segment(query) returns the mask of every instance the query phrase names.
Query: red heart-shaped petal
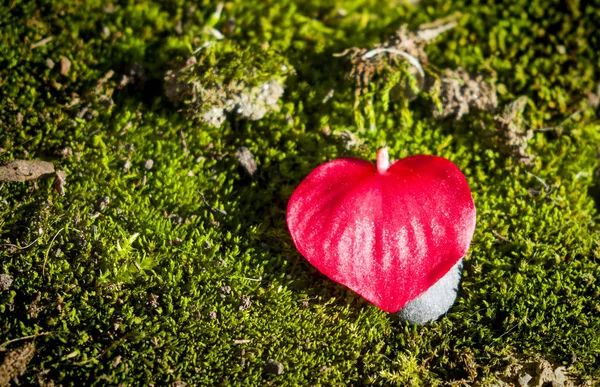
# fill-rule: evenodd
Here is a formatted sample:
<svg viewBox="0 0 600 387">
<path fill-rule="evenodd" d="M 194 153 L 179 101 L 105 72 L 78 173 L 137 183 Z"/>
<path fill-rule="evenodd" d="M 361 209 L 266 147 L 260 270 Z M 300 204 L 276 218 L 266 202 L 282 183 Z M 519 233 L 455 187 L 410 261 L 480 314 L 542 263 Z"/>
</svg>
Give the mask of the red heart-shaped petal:
<svg viewBox="0 0 600 387">
<path fill-rule="evenodd" d="M 296 189 L 288 203 L 287 224 L 297 249 L 313 266 L 333 280 L 346 286 L 387 312 L 396 312 L 439 280 L 468 250 L 475 229 L 475 206 L 465 177 L 451 161 L 438 156 L 418 155 L 399 160 L 388 167 L 386 148 L 378 152 L 378 167 L 364 160 L 349 158 L 337 159 L 317 167 Z"/>
</svg>

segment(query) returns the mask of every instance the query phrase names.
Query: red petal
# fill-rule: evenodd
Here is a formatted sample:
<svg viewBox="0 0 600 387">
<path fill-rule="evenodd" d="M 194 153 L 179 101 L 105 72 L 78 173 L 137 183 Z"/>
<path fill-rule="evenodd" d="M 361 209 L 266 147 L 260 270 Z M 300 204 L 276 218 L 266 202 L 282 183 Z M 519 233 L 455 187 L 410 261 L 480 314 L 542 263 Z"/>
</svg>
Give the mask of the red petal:
<svg viewBox="0 0 600 387">
<path fill-rule="evenodd" d="M 334 160 L 318 167 L 302 182 L 288 202 L 287 223 L 297 249 L 316 268 L 333 280 L 346 286 L 387 312 L 395 312 L 424 292 L 448 272 L 456 262 L 466 254 L 475 229 L 475 208 L 466 179 L 457 167 L 449 160 L 437 156 L 418 155 L 399 160 L 390 166 L 386 172 L 379 173 L 375 165 L 363 160 L 348 158 Z"/>
</svg>

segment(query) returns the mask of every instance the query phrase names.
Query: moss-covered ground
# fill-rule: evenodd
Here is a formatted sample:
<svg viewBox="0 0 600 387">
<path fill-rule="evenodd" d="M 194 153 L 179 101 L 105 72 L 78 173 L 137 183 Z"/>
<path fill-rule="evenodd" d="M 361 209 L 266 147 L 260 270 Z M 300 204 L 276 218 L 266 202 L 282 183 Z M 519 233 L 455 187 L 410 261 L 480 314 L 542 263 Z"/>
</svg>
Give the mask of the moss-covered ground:
<svg viewBox="0 0 600 387">
<path fill-rule="evenodd" d="M 0 272 L 14 279 L 0 294 L 0 358 L 5 362 L 30 342 L 36 349 L 19 380 L 22 385 L 459 385 L 500 383 L 507 368 L 539 358 L 566 369 L 576 383 L 600 378 L 600 251 L 596 188 L 600 126 L 594 99 L 600 77 L 600 2 L 579 0 L 465 1 L 424 0 L 412 5 L 390 0 L 228 1 L 222 5 L 209 1 L 13 1 L 0 5 L 0 160 L 27 159 L 51 161 L 68 175 L 64 197 L 53 187 L 53 177 L 23 183 L 0 182 Z M 467 176 L 478 211 L 477 226 L 457 303 L 444 318 L 425 327 L 400 322 L 317 272 L 296 252 L 285 225 L 286 202 L 299 182 L 318 164 L 344 155 L 373 159 L 380 145 L 387 144 L 393 159 L 419 153 L 441 155 L 454 161 Z M 496 83 L 500 108 L 522 95 L 529 97 L 522 124 L 536 132 L 526 149 L 536 158 L 528 166 L 516 161 L 490 132 L 495 114 L 473 110 L 460 119 L 433 120 L 430 100 L 424 95 L 410 102 L 380 97 L 386 82 L 374 82 L 362 103 L 357 103 L 347 57 L 333 55 L 353 47 L 368 48 L 387 39 L 404 23 L 409 29 L 453 14 L 458 23 L 426 46 L 430 73 L 461 67 Z M 218 74 L 244 74 L 244 62 L 278 74 L 286 62 L 285 91 L 275 111 L 254 122 L 230 113 L 218 129 L 192 117 L 165 97 L 165 72 L 209 51 Z M 256 158 L 257 171 L 251 178 L 240 165 L 235 152 L 245 146 Z M 283 364 L 281 375 L 264 370 L 269 358 Z"/>
</svg>

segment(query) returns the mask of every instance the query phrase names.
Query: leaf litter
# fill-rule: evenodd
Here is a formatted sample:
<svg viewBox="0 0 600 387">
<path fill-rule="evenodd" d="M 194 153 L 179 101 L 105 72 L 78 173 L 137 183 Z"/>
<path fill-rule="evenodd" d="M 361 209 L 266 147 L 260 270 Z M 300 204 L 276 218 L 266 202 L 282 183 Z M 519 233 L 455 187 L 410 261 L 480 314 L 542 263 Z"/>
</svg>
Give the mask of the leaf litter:
<svg viewBox="0 0 600 387">
<path fill-rule="evenodd" d="M 344 56 L 348 58 L 351 68 L 347 75 L 348 79 L 353 79 L 355 84 L 355 106 L 358 105 L 361 96 L 369 93 L 369 86 L 376 78 L 381 77 L 385 80 L 391 77 L 384 75 L 386 70 L 397 69 L 401 62 L 406 61 L 411 65 L 410 71 L 411 75 L 417 78 L 417 91 L 422 89 L 425 76 L 422 65 L 428 63 L 425 47 L 444 32 L 454 28 L 457 24 L 455 20 L 459 14 L 450 17 L 439 19 L 431 23 L 422 25 L 415 31 L 408 31 L 408 24 L 403 24 L 392 37 L 382 43 L 374 45 L 373 49 L 352 47 L 339 54 L 333 55 L 340 57 Z M 414 99 L 416 95 L 414 88 L 408 88 L 409 85 L 405 84 L 406 95 L 410 99 Z"/>
<path fill-rule="evenodd" d="M 437 94 L 441 103 L 441 109 L 433 108 L 433 118 L 442 119 L 453 117 L 458 121 L 472 110 L 478 110 L 493 113 L 497 110 L 498 102 L 496 88 L 493 82 L 489 82 L 484 79 L 482 75 L 472 75 L 459 66 L 456 70 L 446 69 L 442 71 L 442 76 L 434 81 L 429 88 L 429 92 Z"/>
<path fill-rule="evenodd" d="M 0 387 L 9 386 L 12 380 L 17 381 L 19 376 L 23 375 L 25 372 L 29 363 L 35 354 L 35 346 L 33 342 L 30 342 L 17 349 L 7 353 L 4 358 L 3 362 L 0 366 Z"/>
<path fill-rule="evenodd" d="M 32 160 L 15 160 L 1 163 L 0 164 L 0 181 L 17 182 L 22 182 L 37 179 L 45 175 L 51 174 L 55 172 L 53 164 L 49 162 Z"/>
</svg>

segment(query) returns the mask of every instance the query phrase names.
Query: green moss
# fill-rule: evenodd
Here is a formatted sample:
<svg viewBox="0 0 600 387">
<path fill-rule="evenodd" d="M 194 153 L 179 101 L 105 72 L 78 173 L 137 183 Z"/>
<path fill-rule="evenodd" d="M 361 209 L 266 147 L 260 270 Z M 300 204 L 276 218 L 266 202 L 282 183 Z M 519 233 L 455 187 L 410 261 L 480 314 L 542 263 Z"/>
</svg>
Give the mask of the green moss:
<svg viewBox="0 0 600 387">
<path fill-rule="evenodd" d="M 9 291 L 0 291 L 0 343 L 31 335 L 44 335 L 7 344 L 9 351 L 35 339 L 36 352 L 20 382 L 27 385 L 50 380 L 62 385 L 167 385 L 180 381 L 193 385 L 311 385 L 437 385 L 447 383 L 489 383 L 516 358 L 520 361 L 542 356 L 555 366 L 568 365 L 577 379 L 599 378 L 600 346 L 600 252 L 594 180 L 600 135 L 597 113 L 587 102 L 599 81 L 600 43 L 595 27 L 600 3 L 547 1 L 492 3 L 424 1 L 413 7 L 378 1 L 231 1 L 220 10 L 216 2 L 163 1 L 154 3 L 54 2 L 19 1 L 0 7 L 0 159 L 46 159 L 67 172 L 66 196 L 59 196 L 48 179 L 25 183 L 0 182 L 0 272 L 15 278 Z M 315 271 L 295 250 L 285 226 L 286 202 L 297 185 L 317 164 L 345 155 L 374 159 L 376 149 L 385 142 L 393 159 L 423 152 L 451 158 L 464 172 L 472 189 L 479 216 L 458 302 L 444 319 L 422 328 L 401 323 Z M 369 85 L 369 131 L 360 128 L 347 58 L 332 55 L 353 47 L 368 48 L 387 39 L 405 22 L 411 27 L 459 13 L 458 25 L 426 46 L 430 74 L 460 67 L 496 82 L 501 108 L 522 94 L 530 98 L 522 120 L 531 129 L 561 125 L 558 131 L 537 131 L 527 150 L 537 158 L 525 168 L 504 151 L 494 133 L 493 113 L 471 112 L 458 121 L 433 119 L 430 95 L 411 101 L 385 98 L 387 88 L 401 79 Z M 219 83 L 238 79 L 254 86 L 273 76 L 286 83 L 277 110 L 254 122 L 231 113 L 219 128 L 192 120 L 165 96 L 164 73 L 177 67 L 207 41 L 214 41 L 212 49 L 198 52 L 197 76 Z M 234 152 L 245 145 L 256 157 L 258 172 L 251 180 L 240 167 Z M 275 359 L 286 367 L 281 376 L 263 373 L 267 359 Z M 334 134 L 346 131 L 363 145 L 348 144 Z M 59 74 L 59 62 L 64 55 L 72 63 L 69 73 Z M 206 26 L 223 32 L 223 41 L 206 34 Z M 295 72 L 281 75 L 281 63 Z M 31 45 L 51 36 L 45 45 Z M 67 147 L 74 155 L 61 156 Z"/>
</svg>

